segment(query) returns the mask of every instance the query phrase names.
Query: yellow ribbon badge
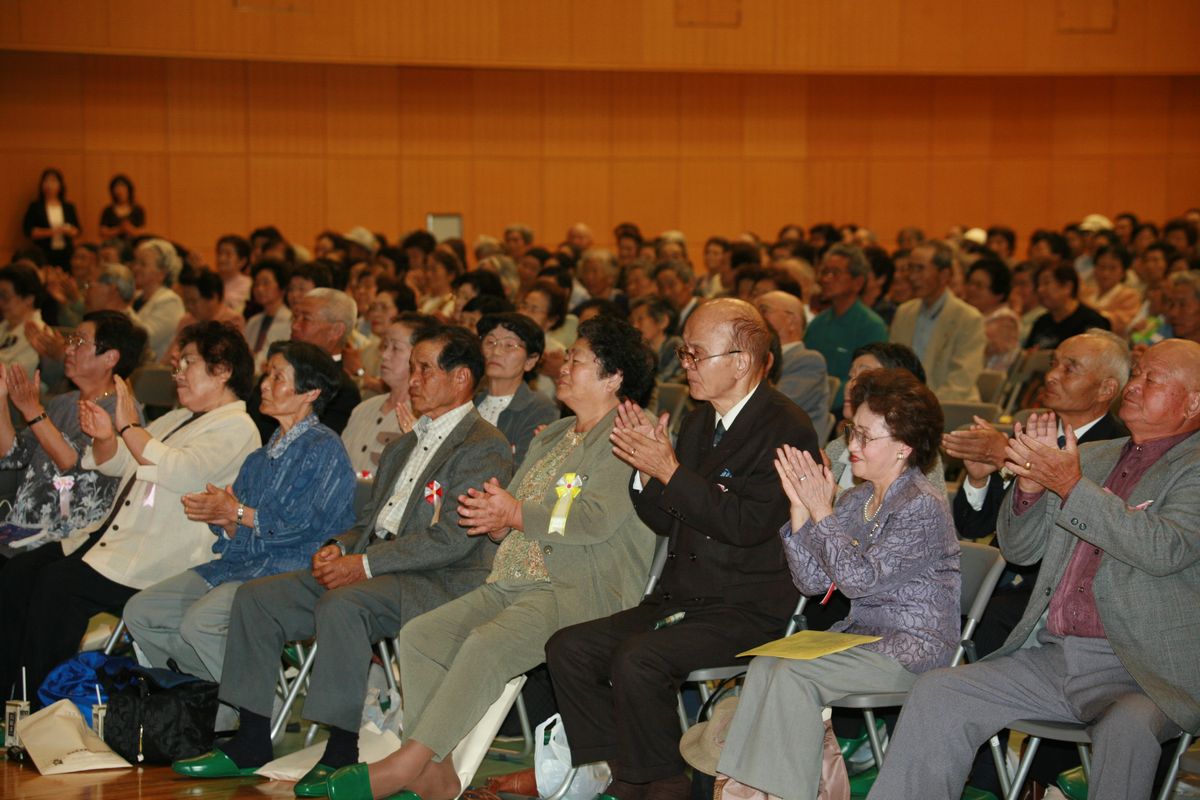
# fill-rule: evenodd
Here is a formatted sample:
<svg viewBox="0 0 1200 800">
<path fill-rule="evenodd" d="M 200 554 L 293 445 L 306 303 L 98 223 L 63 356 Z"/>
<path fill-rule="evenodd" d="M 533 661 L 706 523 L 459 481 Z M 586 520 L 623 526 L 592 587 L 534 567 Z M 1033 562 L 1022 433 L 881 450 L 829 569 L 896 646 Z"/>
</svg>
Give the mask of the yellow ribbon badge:
<svg viewBox="0 0 1200 800">
<path fill-rule="evenodd" d="M 586 476 L 568 472 L 563 475 L 557 482 L 555 489 L 558 498 L 553 508 L 549 526 L 549 532 L 565 536 L 565 527 L 570 508 L 574 499 L 581 491 L 586 480 Z"/>
</svg>

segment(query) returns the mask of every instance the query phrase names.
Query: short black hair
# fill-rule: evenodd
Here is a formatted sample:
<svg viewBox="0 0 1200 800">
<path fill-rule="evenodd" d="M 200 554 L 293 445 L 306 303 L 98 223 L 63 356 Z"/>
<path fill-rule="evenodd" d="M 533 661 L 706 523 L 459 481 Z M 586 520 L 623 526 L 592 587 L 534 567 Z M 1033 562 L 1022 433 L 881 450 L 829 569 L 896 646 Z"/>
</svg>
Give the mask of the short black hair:
<svg viewBox="0 0 1200 800">
<path fill-rule="evenodd" d="M 872 274 L 877 278 L 882 278 L 884 282 L 881 289 L 881 296 L 886 296 L 890 290 L 895 276 L 895 265 L 893 259 L 884 248 L 876 245 L 870 245 L 863 248 L 863 253 L 869 263 Z"/>
<path fill-rule="evenodd" d="M 905 369 L 912 373 L 922 384 L 927 382 L 925 370 L 917 354 L 909 347 L 902 344 L 890 342 L 876 342 L 861 346 L 852 353 L 852 362 L 861 356 L 868 355 L 874 356 L 885 369 Z"/>
<path fill-rule="evenodd" d="M 474 288 L 477 296 L 486 296 L 505 297 L 504 291 L 498 274 L 490 271 L 477 269 L 459 275 L 453 279 L 451 286 L 455 289 L 463 285 L 469 285 Z"/>
<path fill-rule="evenodd" d="M 526 296 L 534 292 L 540 292 L 548 298 L 548 308 L 547 315 L 549 319 L 556 320 L 549 328 L 554 331 L 563 325 L 568 312 L 568 290 L 564 289 L 554 280 L 540 277 L 527 291 Z"/>
<path fill-rule="evenodd" d="M 216 245 L 218 249 L 223 245 L 227 244 L 233 247 L 239 259 L 248 260 L 251 253 L 251 247 L 250 242 L 240 235 L 234 234 L 226 234 L 217 239 Z"/>
<path fill-rule="evenodd" d="M 986 238 L 999 237 L 1003 239 L 1007 242 L 1010 252 L 1014 252 L 1016 247 L 1016 235 L 1013 229 L 1007 226 L 996 225 L 988 228 L 986 232 Z"/>
<path fill-rule="evenodd" d="M 398 312 L 408 312 L 415 311 L 417 307 L 415 293 L 402 281 L 389 278 L 385 275 L 376 276 L 377 294 L 387 294 L 391 296 Z"/>
<path fill-rule="evenodd" d="M 251 272 L 252 278 L 256 278 L 260 272 L 269 271 L 273 274 L 278 285 L 282 291 L 286 292 L 287 286 L 293 270 L 284 262 L 274 259 L 264 259 L 254 266 Z"/>
<path fill-rule="evenodd" d="M 404 237 L 400 245 L 401 249 L 419 248 L 426 256 L 436 250 L 437 242 L 434 236 L 426 230 L 416 230 Z"/>
<path fill-rule="evenodd" d="M 578 304 L 575 308 L 573 312 L 577 317 L 582 317 L 585 311 L 593 309 L 597 309 L 597 313 L 602 316 L 609 316 L 621 319 L 627 319 L 628 315 L 619 304 L 609 299 L 601 298 L 591 298 Z"/>
<path fill-rule="evenodd" d="M 1125 271 L 1132 265 L 1132 255 L 1123 245 L 1113 245 L 1105 246 L 1098 249 L 1093 258 L 1093 263 L 1098 263 L 1102 257 L 1110 256 L 1116 259 L 1122 266 Z"/>
<path fill-rule="evenodd" d="M 1179 217 L 1168 220 L 1164 225 L 1162 232 L 1164 238 L 1170 233 L 1177 230 L 1181 230 L 1185 233 L 1186 241 L 1189 246 L 1194 246 L 1197 241 L 1197 229 L 1185 218 Z"/>
<path fill-rule="evenodd" d="M 481 341 L 497 327 L 502 328 L 518 337 L 521 341 L 528 357 L 540 357 L 545 351 L 545 337 L 543 331 L 528 317 L 514 312 L 486 314 L 477 324 L 476 329 Z M 536 375 L 536 364 L 534 370 L 525 373 L 524 379 L 528 380 Z"/>
<path fill-rule="evenodd" d="M 640 229 L 636 224 L 629 222 L 624 222 L 616 225 L 613 232 L 615 242 L 626 237 L 635 241 L 639 247 L 644 243 L 644 238 Z"/>
<path fill-rule="evenodd" d="M 179 281 L 180 286 L 192 286 L 196 288 L 203 299 L 210 300 L 215 299 L 224 300 L 224 282 L 220 275 L 210 269 L 193 269 L 189 267 L 184 269 L 180 276 Z"/>
<path fill-rule="evenodd" d="M 655 386 L 655 375 L 658 361 L 657 357 L 643 341 L 640 333 L 628 322 L 610 317 L 600 316 L 582 323 L 578 330 L 578 339 L 585 339 L 599 360 L 601 375 L 605 377 L 620 373 L 623 378 L 617 395 L 645 407 Z"/>
<path fill-rule="evenodd" d="M 441 265 L 443 268 L 452 279 L 462 274 L 464 270 L 464 266 L 462 260 L 452 252 L 438 249 L 432 252 L 428 257 L 434 262 Z"/>
<path fill-rule="evenodd" d="M 1054 281 L 1059 284 L 1070 284 L 1072 298 L 1078 298 L 1079 282 L 1079 276 L 1072 264 L 1059 263 L 1057 264 L 1044 264 L 1037 271 L 1034 278 L 1035 288 L 1043 273 L 1049 273 Z"/>
<path fill-rule="evenodd" d="M 515 305 L 505 297 L 499 297 L 491 295 L 479 295 L 469 300 L 463 307 L 463 312 L 478 312 L 484 315 L 515 312 Z"/>
<path fill-rule="evenodd" d="M 1065 237 L 1058 232 L 1046 230 L 1036 230 L 1031 237 L 1031 243 L 1045 242 L 1054 255 L 1063 260 L 1068 260 L 1072 257 L 1070 249 Z"/>
<path fill-rule="evenodd" d="M 12 263 L 0 270 L 0 281 L 6 281 L 11 283 L 15 292 L 19 297 L 28 298 L 33 298 L 35 305 L 40 305 L 43 295 L 43 288 L 41 280 L 35 268 L 22 263 Z"/>
<path fill-rule="evenodd" d="M 756 267 L 761 267 L 762 260 L 759 248 L 751 243 L 738 241 L 731 244 L 728 249 L 730 266 L 734 271 L 745 265 Z"/>
<path fill-rule="evenodd" d="M 189 344 L 195 344 L 198 353 L 205 363 L 208 374 L 213 374 L 218 367 L 226 367 L 231 371 L 226 385 L 243 401 L 249 398 L 253 389 L 254 359 L 244 336 L 230 324 L 214 321 L 196 323 L 184 328 L 180 335 L 179 344 L 181 350 Z"/>
<path fill-rule="evenodd" d="M 108 187 L 111 199 L 115 200 L 115 190 L 116 186 L 122 184 L 126 187 L 128 194 L 128 202 L 132 205 L 135 199 L 135 188 L 133 183 L 127 175 L 119 173 L 111 177 Z"/>
<path fill-rule="evenodd" d="M 995 256 L 985 256 L 972 264 L 967 273 L 968 278 L 977 271 L 987 272 L 991 292 L 1003 300 L 1007 300 L 1011 291 L 1012 279 L 1012 272 L 1004 262 Z"/>
<path fill-rule="evenodd" d="M 291 268 L 288 278 L 289 282 L 291 278 L 300 277 L 308 280 L 314 284 L 314 288 L 331 288 L 333 284 L 332 274 L 327 264 L 322 260 L 315 260 L 307 263 L 298 264 Z"/>
<path fill-rule="evenodd" d="M 312 403 L 313 412 L 320 415 L 341 386 L 340 367 L 325 350 L 309 343 L 289 340 L 281 340 L 272 343 L 268 350 L 268 359 L 278 353 L 293 367 L 295 392 L 302 394 L 315 389 L 320 390 L 320 394 Z"/>
<path fill-rule="evenodd" d="M 442 343 L 442 349 L 437 362 L 440 369 L 447 372 L 459 367 L 467 367 L 473 379 L 472 391 L 476 388 L 484 373 L 485 365 L 479 337 L 463 327 L 448 325 L 435 325 L 415 331 L 411 341 L 414 347 L 423 342 L 430 341 Z"/>
<path fill-rule="evenodd" d="M 103 310 L 86 313 L 81 321 L 94 323 L 96 331 L 94 337 L 96 354 L 100 355 L 111 350 L 118 351 L 119 357 L 113 371 L 116 375 L 127 377 L 138 367 L 145 353 L 148 340 L 148 335 L 145 329 L 130 319 L 126 314 L 115 311 Z"/>
</svg>

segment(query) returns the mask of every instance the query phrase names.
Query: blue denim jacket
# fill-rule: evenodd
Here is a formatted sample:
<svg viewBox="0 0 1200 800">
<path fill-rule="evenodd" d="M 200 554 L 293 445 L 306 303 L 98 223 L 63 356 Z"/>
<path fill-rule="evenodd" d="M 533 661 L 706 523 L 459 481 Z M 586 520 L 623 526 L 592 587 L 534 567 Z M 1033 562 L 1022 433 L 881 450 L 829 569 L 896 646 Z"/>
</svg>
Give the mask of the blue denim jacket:
<svg viewBox="0 0 1200 800">
<path fill-rule="evenodd" d="M 310 414 L 284 435 L 277 429 L 267 445 L 248 455 L 233 485 L 233 493 L 244 505 L 255 510 L 253 527 L 241 526 L 230 540 L 221 526 L 209 525 L 217 539 L 212 548 L 220 557 L 194 570 L 213 587 L 232 581 L 243 581 L 308 567 L 313 553 L 327 540 L 352 526 L 355 477 L 341 438 Z"/>
</svg>

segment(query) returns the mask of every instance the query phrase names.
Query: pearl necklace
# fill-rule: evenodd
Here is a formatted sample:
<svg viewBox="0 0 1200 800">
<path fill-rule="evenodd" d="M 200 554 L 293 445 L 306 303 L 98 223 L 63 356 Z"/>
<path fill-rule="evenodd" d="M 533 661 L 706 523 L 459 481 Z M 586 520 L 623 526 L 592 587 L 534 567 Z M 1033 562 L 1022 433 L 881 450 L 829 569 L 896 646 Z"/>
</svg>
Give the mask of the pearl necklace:
<svg viewBox="0 0 1200 800">
<path fill-rule="evenodd" d="M 868 515 L 868 507 L 876 495 L 873 487 L 872 491 L 862 510 L 864 521 L 871 524 L 880 512 L 878 507 L 873 514 Z"/>
</svg>

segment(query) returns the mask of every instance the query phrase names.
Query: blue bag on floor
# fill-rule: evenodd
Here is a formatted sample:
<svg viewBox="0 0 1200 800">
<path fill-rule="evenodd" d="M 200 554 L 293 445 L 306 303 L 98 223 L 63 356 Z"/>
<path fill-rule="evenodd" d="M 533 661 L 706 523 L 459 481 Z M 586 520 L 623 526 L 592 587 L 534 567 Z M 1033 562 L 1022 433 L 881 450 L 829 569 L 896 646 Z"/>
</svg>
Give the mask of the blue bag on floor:
<svg viewBox="0 0 1200 800">
<path fill-rule="evenodd" d="M 92 707 L 96 702 L 97 686 L 103 703 L 108 701 L 108 688 L 116 675 L 126 670 L 139 667 L 135 661 L 126 657 L 106 655 L 98 651 L 90 651 L 77 654 L 52 670 L 37 691 L 38 698 L 44 707 L 63 699 L 68 699 L 78 707 L 88 725 L 92 726 Z"/>
</svg>

